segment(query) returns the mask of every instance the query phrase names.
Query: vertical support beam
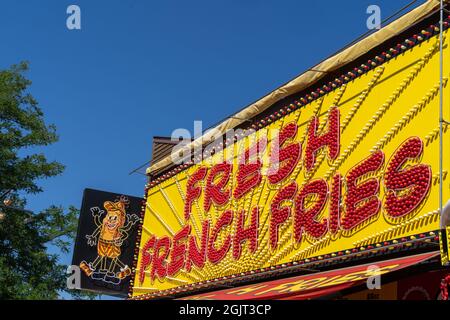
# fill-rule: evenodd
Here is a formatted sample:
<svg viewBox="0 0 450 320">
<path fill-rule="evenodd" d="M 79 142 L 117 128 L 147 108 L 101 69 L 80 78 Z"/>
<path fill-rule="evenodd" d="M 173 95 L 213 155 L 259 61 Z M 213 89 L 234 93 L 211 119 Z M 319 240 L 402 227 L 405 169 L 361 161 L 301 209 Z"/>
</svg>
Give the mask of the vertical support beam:
<svg viewBox="0 0 450 320">
<path fill-rule="evenodd" d="M 444 153 L 443 146 L 443 127 L 444 123 L 443 114 L 443 38 L 444 6 L 444 0 L 440 0 L 440 61 L 440 91 L 439 114 L 439 138 L 440 136 L 439 143 L 440 144 L 439 151 L 439 210 L 441 217 L 443 213 L 443 151 Z"/>
</svg>

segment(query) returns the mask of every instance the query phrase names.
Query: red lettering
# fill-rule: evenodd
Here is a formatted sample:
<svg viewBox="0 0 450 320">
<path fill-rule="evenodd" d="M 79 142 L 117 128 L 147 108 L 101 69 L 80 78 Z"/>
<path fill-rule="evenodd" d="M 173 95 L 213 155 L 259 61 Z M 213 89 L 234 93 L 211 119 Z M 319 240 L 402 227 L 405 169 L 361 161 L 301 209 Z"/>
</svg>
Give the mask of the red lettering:
<svg viewBox="0 0 450 320">
<path fill-rule="evenodd" d="M 202 247 L 198 248 L 197 243 L 195 237 L 191 235 L 189 239 L 188 255 L 186 263 L 186 269 L 188 272 L 191 271 L 192 265 L 194 265 L 198 268 L 201 269 L 204 267 L 206 259 L 206 254 L 207 246 L 209 235 L 209 220 L 205 219 L 202 225 L 202 231 L 201 246 Z"/>
<path fill-rule="evenodd" d="M 223 163 L 213 166 L 211 169 L 207 179 L 205 191 L 204 207 L 204 211 L 208 212 L 213 202 L 218 205 L 222 205 L 226 204 L 229 200 L 231 195 L 231 189 L 223 190 L 226 186 L 229 180 L 232 170 L 232 165 L 227 163 Z M 220 178 L 220 182 L 215 182 L 218 177 Z"/>
<path fill-rule="evenodd" d="M 418 207 L 430 190 L 430 186 L 432 174 L 431 167 L 427 165 L 421 164 L 416 165 L 403 169 L 406 161 L 417 159 L 423 154 L 423 143 L 421 139 L 417 137 L 411 137 L 400 146 L 396 151 L 389 162 L 384 178 L 387 191 L 386 195 L 385 208 L 388 215 L 392 217 L 401 217 L 406 215 Z"/>
<path fill-rule="evenodd" d="M 345 213 L 341 222 L 342 228 L 345 230 L 351 230 L 366 220 L 376 215 L 379 211 L 381 206 L 381 202 L 378 197 L 379 193 L 379 180 L 375 178 L 368 179 L 363 182 L 360 182 L 361 178 L 369 174 L 380 170 L 384 162 L 384 153 L 381 151 L 377 151 L 351 169 L 347 175 L 346 179 L 347 193 L 345 199 Z"/>
<path fill-rule="evenodd" d="M 142 255 L 139 272 L 139 282 L 141 285 L 144 281 L 145 277 L 145 273 L 147 269 L 150 265 L 152 261 L 152 256 L 150 252 L 150 250 L 155 248 L 154 247 L 156 242 L 156 237 L 152 236 L 145 244 L 142 250 Z"/>
<path fill-rule="evenodd" d="M 323 179 L 316 179 L 318 180 L 313 180 L 304 185 L 295 200 L 294 229 L 294 237 L 297 242 L 301 241 L 304 230 L 309 235 L 316 239 L 322 237 L 327 231 L 328 225 L 328 221 L 324 220 L 321 222 L 317 221 L 320 214 L 326 202 L 328 195 L 328 183 Z"/>
<path fill-rule="evenodd" d="M 224 228 L 232 223 L 233 217 L 233 213 L 231 210 L 227 210 L 221 215 L 212 231 L 211 236 L 209 240 L 208 247 L 208 258 L 213 264 L 220 262 L 225 256 L 229 250 L 231 245 L 231 236 L 227 234 L 225 241 L 223 241 L 222 247 L 218 249 L 215 248 L 215 243 L 220 232 Z"/>
<path fill-rule="evenodd" d="M 170 262 L 168 266 L 167 271 L 168 276 L 173 276 L 178 273 L 184 265 L 185 261 L 186 245 L 185 241 L 190 233 L 191 227 L 190 225 L 187 225 L 183 228 L 174 236 L 172 249 L 170 253 Z"/>
<path fill-rule="evenodd" d="M 153 257 L 153 262 L 151 272 L 151 278 L 153 282 L 157 275 L 159 279 L 163 279 L 167 274 L 167 265 L 166 260 L 168 256 L 170 251 L 171 241 L 169 237 L 166 236 L 159 239 L 156 244 Z M 160 254 L 161 249 L 164 251 Z"/>
<path fill-rule="evenodd" d="M 278 143 L 273 143 L 273 145 L 270 156 L 271 166 L 268 171 L 268 178 L 271 184 L 277 184 L 289 176 L 294 170 L 300 159 L 302 149 L 300 143 L 293 143 L 281 149 L 279 148 L 289 139 L 294 138 L 297 134 L 298 127 L 296 123 L 292 122 L 284 127 L 281 132 L 278 139 Z"/>
<path fill-rule="evenodd" d="M 293 200 L 298 189 L 297 183 L 293 182 L 280 190 L 277 194 L 272 201 L 271 207 L 270 230 L 270 244 L 272 249 L 277 249 L 279 229 L 280 225 L 287 221 L 291 214 L 291 206 L 285 206 L 282 208 L 280 208 L 281 203 L 288 200 Z"/>
<path fill-rule="evenodd" d="M 332 107 L 329 112 L 328 122 L 329 126 L 328 132 L 321 135 L 317 133 L 319 126 L 319 118 L 316 116 L 312 119 L 308 129 L 308 142 L 305 151 L 305 168 L 309 171 L 313 168 L 316 160 L 316 155 L 322 148 L 327 147 L 330 160 L 335 160 L 339 154 L 340 150 L 340 113 L 338 107 Z"/>
<path fill-rule="evenodd" d="M 190 217 L 192 206 L 194 200 L 199 198 L 203 189 L 199 186 L 197 186 L 197 183 L 205 178 L 207 173 L 207 167 L 200 167 L 189 179 L 187 183 L 187 187 L 184 211 L 185 218 L 187 221 Z"/>
<path fill-rule="evenodd" d="M 241 254 L 242 243 L 246 240 L 250 241 L 249 242 L 249 252 L 253 253 L 257 250 L 258 244 L 258 239 L 259 217 L 259 207 L 253 208 L 250 225 L 248 228 L 244 228 L 245 220 L 245 212 L 243 209 L 238 215 L 237 227 L 233 242 L 233 257 L 236 261 L 240 258 Z"/>
<path fill-rule="evenodd" d="M 236 179 L 237 185 L 235 189 L 233 194 L 235 199 L 239 199 L 246 195 L 250 190 L 260 184 L 262 180 L 261 167 L 262 169 L 262 162 L 258 156 L 260 154 L 266 149 L 267 143 L 267 137 L 263 137 L 250 148 L 246 151 L 240 162 Z M 253 160 L 249 163 L 246 163 L 251 160 Z M 256 159 L 252 158 L 256 157 Z"/>
<path fill-rule="evenodd" d="M 340 227 L 339 223 L 340 219 L 341 211 L 341 204 L 342 182 L 342 177 L 340 173 L 338 173 L 332 178 L 332 183 L 330 197 L 330 210 L 329 225 L 329 229 L 332 234 L 336 234 Z"/>
</svg>

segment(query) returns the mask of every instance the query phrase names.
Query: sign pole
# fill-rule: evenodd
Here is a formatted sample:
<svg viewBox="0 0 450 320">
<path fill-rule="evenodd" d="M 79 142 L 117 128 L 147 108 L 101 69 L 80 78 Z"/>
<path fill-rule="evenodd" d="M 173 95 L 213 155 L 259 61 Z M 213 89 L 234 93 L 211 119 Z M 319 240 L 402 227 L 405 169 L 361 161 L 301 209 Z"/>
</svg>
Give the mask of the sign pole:
<svg viewBox="0 0 450 320">
<path fill-rule="evenodd" d="M 439 115 L 440 119 L 439 121 L 440 143 L 439 166 L 439 210 L 441 217 L 443 213 L 443 151 L 444 153 L 443 146 L 443 121 L 444 123 L 443 114 L 443 28 L 443 24 L 444 16 L 443 18 L 444 8 L 444 4 L 443 0 L 440 0 L 440 92 Z"/>
</svg>

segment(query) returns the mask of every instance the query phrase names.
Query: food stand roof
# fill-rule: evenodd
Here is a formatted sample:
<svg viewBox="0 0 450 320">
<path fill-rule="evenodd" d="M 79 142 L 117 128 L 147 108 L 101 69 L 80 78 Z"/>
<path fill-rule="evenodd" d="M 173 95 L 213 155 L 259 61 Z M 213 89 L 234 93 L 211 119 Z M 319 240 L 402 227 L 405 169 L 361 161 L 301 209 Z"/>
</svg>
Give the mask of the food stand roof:
<svg viewBox="0 0 450 320">
<path fill-rule="evenodd" d="M 275 280 L 217 291 L 182 298 L 182 300 L 202 299 L 209 300 L 242 300 L 277 299 L 294 298 L 298 300 L 312 299 L 330 295 L 339 291 L 353 287 L 364 283 L 370 277 L 375 275 L 378 269 L 379 275 L 383 275 L 413 266 L 430 260 L 440 255 L 439 251 L 434 251 L 415 255 L 386 260 L 344 268 L 333 270 L 298 276 Z"/>
</svg>

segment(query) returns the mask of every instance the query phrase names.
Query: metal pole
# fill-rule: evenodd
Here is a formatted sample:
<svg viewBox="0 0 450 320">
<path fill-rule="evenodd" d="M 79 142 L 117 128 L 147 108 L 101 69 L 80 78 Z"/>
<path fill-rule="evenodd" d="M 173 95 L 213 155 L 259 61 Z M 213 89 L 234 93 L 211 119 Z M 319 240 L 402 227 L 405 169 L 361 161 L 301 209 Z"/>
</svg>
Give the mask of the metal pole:
<svg viewBox="0 0 450 320">
<path fill-rule="evenodd" d="M 439 137 L 440 137 L 439 141 L 440 145 L 439 156 L 439 206 L 440 217 L 443 213 L 443 151 L 444 153 L 443 146 L 443 121 L 444 123 L 443 114 L 443 35 L 444 5 L 444 1 L 440 0 L 440 61 L 440 92 L 439 119 L 439 133 L 440 131 Z"/>
</svg>

